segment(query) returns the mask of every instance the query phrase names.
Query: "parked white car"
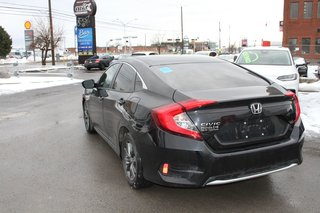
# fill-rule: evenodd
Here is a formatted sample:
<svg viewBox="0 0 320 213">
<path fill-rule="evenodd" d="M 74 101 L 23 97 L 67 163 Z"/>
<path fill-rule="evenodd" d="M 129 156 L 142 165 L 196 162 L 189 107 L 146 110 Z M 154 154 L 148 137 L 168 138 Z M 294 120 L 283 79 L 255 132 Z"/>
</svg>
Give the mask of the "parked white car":
<svg viewBox="0 0 320 213">
<path fill-rule="evenodd" d="M 204 55 L 213 57 L 217 56 L 217 53 L 214 51 L 198 51 L 194 53 L 197 55 Z"/>
<path fill-rule="evenodd" d="M 142 51 L 140 52 L 136 52 L 132 53 L 132 56 L 141 56 L 156 55 L 160 55 L 156 52 L 150 51 Z"/>
<path fill-rule="evenodd" d="M 236 63 L 261 75 L 283 86 L 283 87 L 296 93 L 298 93 L 299 83 L 299 74 L 294 63 L 292 56 L 288 48 L 280 47 L 254 47 L 243 49 L 240 54 L 237 58 L 235 62 Z"/>
</svg>

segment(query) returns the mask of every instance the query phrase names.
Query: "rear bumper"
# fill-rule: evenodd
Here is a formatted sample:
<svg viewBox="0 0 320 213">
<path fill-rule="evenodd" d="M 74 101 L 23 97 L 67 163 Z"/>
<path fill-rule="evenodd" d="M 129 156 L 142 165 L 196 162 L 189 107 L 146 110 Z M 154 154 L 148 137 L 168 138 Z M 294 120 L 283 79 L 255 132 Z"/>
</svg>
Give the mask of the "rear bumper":
<svg viewBox="0 0 320 213">
<path fill-rule="evenodd" d="M 210 182 L 209 182 L 205 185 L 219 185 L 231 183 L 241 181 L 250 179 L 255 178 L 256 178 L 267 175 L 277 172 L 285 170 L 293 167 L 299 165 L 296 163 L 292 163 L 291 165 L 281 168 L 269 171 L 264 172 L 251 175 L 249 175 L 242 177 L 235 178 L 231 179 L 223 180 L 214 180 Z"/>
<path fill-rule="evenodd" d="M 302 156 L 301 152 L 304 140 L 302 132 L 304 130 L 296 126 L 294 129 L 290 138 L 275 145 L 262 147 L 248 150 L 220 154 L 216 153 L 203 141 L 198 141 L 174 135 L 160 130 L 158 135 L 162 141 L 154 141 L 139 140 L 144 142 L 137 146 L 138 149 L 148 149 L 139 151 L 141 154 L 144 177 L 150 181 L 162 185 L 184 187 L 202 187 L 208 185 L 213 185 L 224 184 L 258 177 L 287 169 L 302 163 Z M 169 163 L 169 173 L 165 175 L 161 173 L 161 168 L 164 163 Z"/>
<path fill-rule="evenodd" d="M 100 66 L 100 64 L 96 63 L 87 63 L 89 64 L 84 64 L 84 67 L 89 68 L 99 68 Z"/>
</svg>

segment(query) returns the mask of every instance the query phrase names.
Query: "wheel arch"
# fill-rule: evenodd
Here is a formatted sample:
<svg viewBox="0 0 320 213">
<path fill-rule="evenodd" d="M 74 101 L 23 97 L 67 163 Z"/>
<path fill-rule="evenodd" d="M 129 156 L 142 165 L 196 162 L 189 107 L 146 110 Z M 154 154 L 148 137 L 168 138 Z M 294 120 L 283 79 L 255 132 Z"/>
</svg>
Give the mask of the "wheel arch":
<svg viewBox="0 0 320 213">
<path fill-rule="evenodd" d="M 120 159 L 122 159 L 122 155 L 121 150 L 123 140 L 126 134 L 129 133 L 129 129 L 125 126 L 121 126 L 119 129 L 118 138 L 119 153 Z"/>
</svg>

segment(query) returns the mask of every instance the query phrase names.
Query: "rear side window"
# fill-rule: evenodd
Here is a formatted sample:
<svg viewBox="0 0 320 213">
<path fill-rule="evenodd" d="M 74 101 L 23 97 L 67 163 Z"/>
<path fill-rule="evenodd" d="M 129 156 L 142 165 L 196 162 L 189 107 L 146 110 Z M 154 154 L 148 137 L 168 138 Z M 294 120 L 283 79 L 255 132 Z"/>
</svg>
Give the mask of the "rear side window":
<svg viewBox="0 0 320 213">
<path fill-rule="evenodd" d="M 291 66 L 291 62 L 289 52 L 284 50 L 246 50 L 248 51 L 243 51 L 240 55 L 237 61 L 238 64 L 259 65 L 274 65 Z"/>
<path fill-rule="evenodd" d="M 113 88 L 114 89 L 118 91 L 125 92 L 130 92 L 134 91 L 136 72 L 131 67 L 126 64 L 123 64 L 116 78 L 114 83 Z"/>
<path fill-rule="evenodd" d="M 157 76 L 171 87 L 182 91 L 203 90 L 231 88 L 253 86 L 266 86 L 270 84 L 263 79 L 248 71 L 231 63 L 225 62 L 216 62 L 214 63 L 201 63 L 179 64 L 174 64 L 158 66 L 153 66 L 152 69 Z"/>
</svg>

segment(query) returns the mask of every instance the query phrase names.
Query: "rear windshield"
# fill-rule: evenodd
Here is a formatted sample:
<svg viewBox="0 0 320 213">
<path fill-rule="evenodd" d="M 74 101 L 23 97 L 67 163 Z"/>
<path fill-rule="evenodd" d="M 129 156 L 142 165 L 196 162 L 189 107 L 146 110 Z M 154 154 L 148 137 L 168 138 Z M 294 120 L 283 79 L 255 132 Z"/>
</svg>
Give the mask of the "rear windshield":
<svg viewBox="0 0 320 213">
<path fill-rule="evenodd" d="M 215 63 L 199 63 L 179 64 L 175 64 L 156 66 L 152 66 L 151 68 L 157 76 L 170 86 L 175 89 L 183 91 L 204 90 L 227 88 L 243 87 L 252 86 L 266 86 L 270 84 L 263 79 L 250 72 L 231 63 L 225 62 L 217 62 Z"/>
<path fill-rule="evenodd" d="M 291 62 L 289 52 L 285 50 L 246 50 L 242 52 L 237 61 L 238 64 L 249 65 L 274 65 L 291 66 Z"/>
<path fill-rule="evenodd" d="M 92 57 L 88 58 L 89 60 L 92 59 L 98 59 L 100 57 L 96 55 L 94 56 L 90 56 Z"/>
</svg>

